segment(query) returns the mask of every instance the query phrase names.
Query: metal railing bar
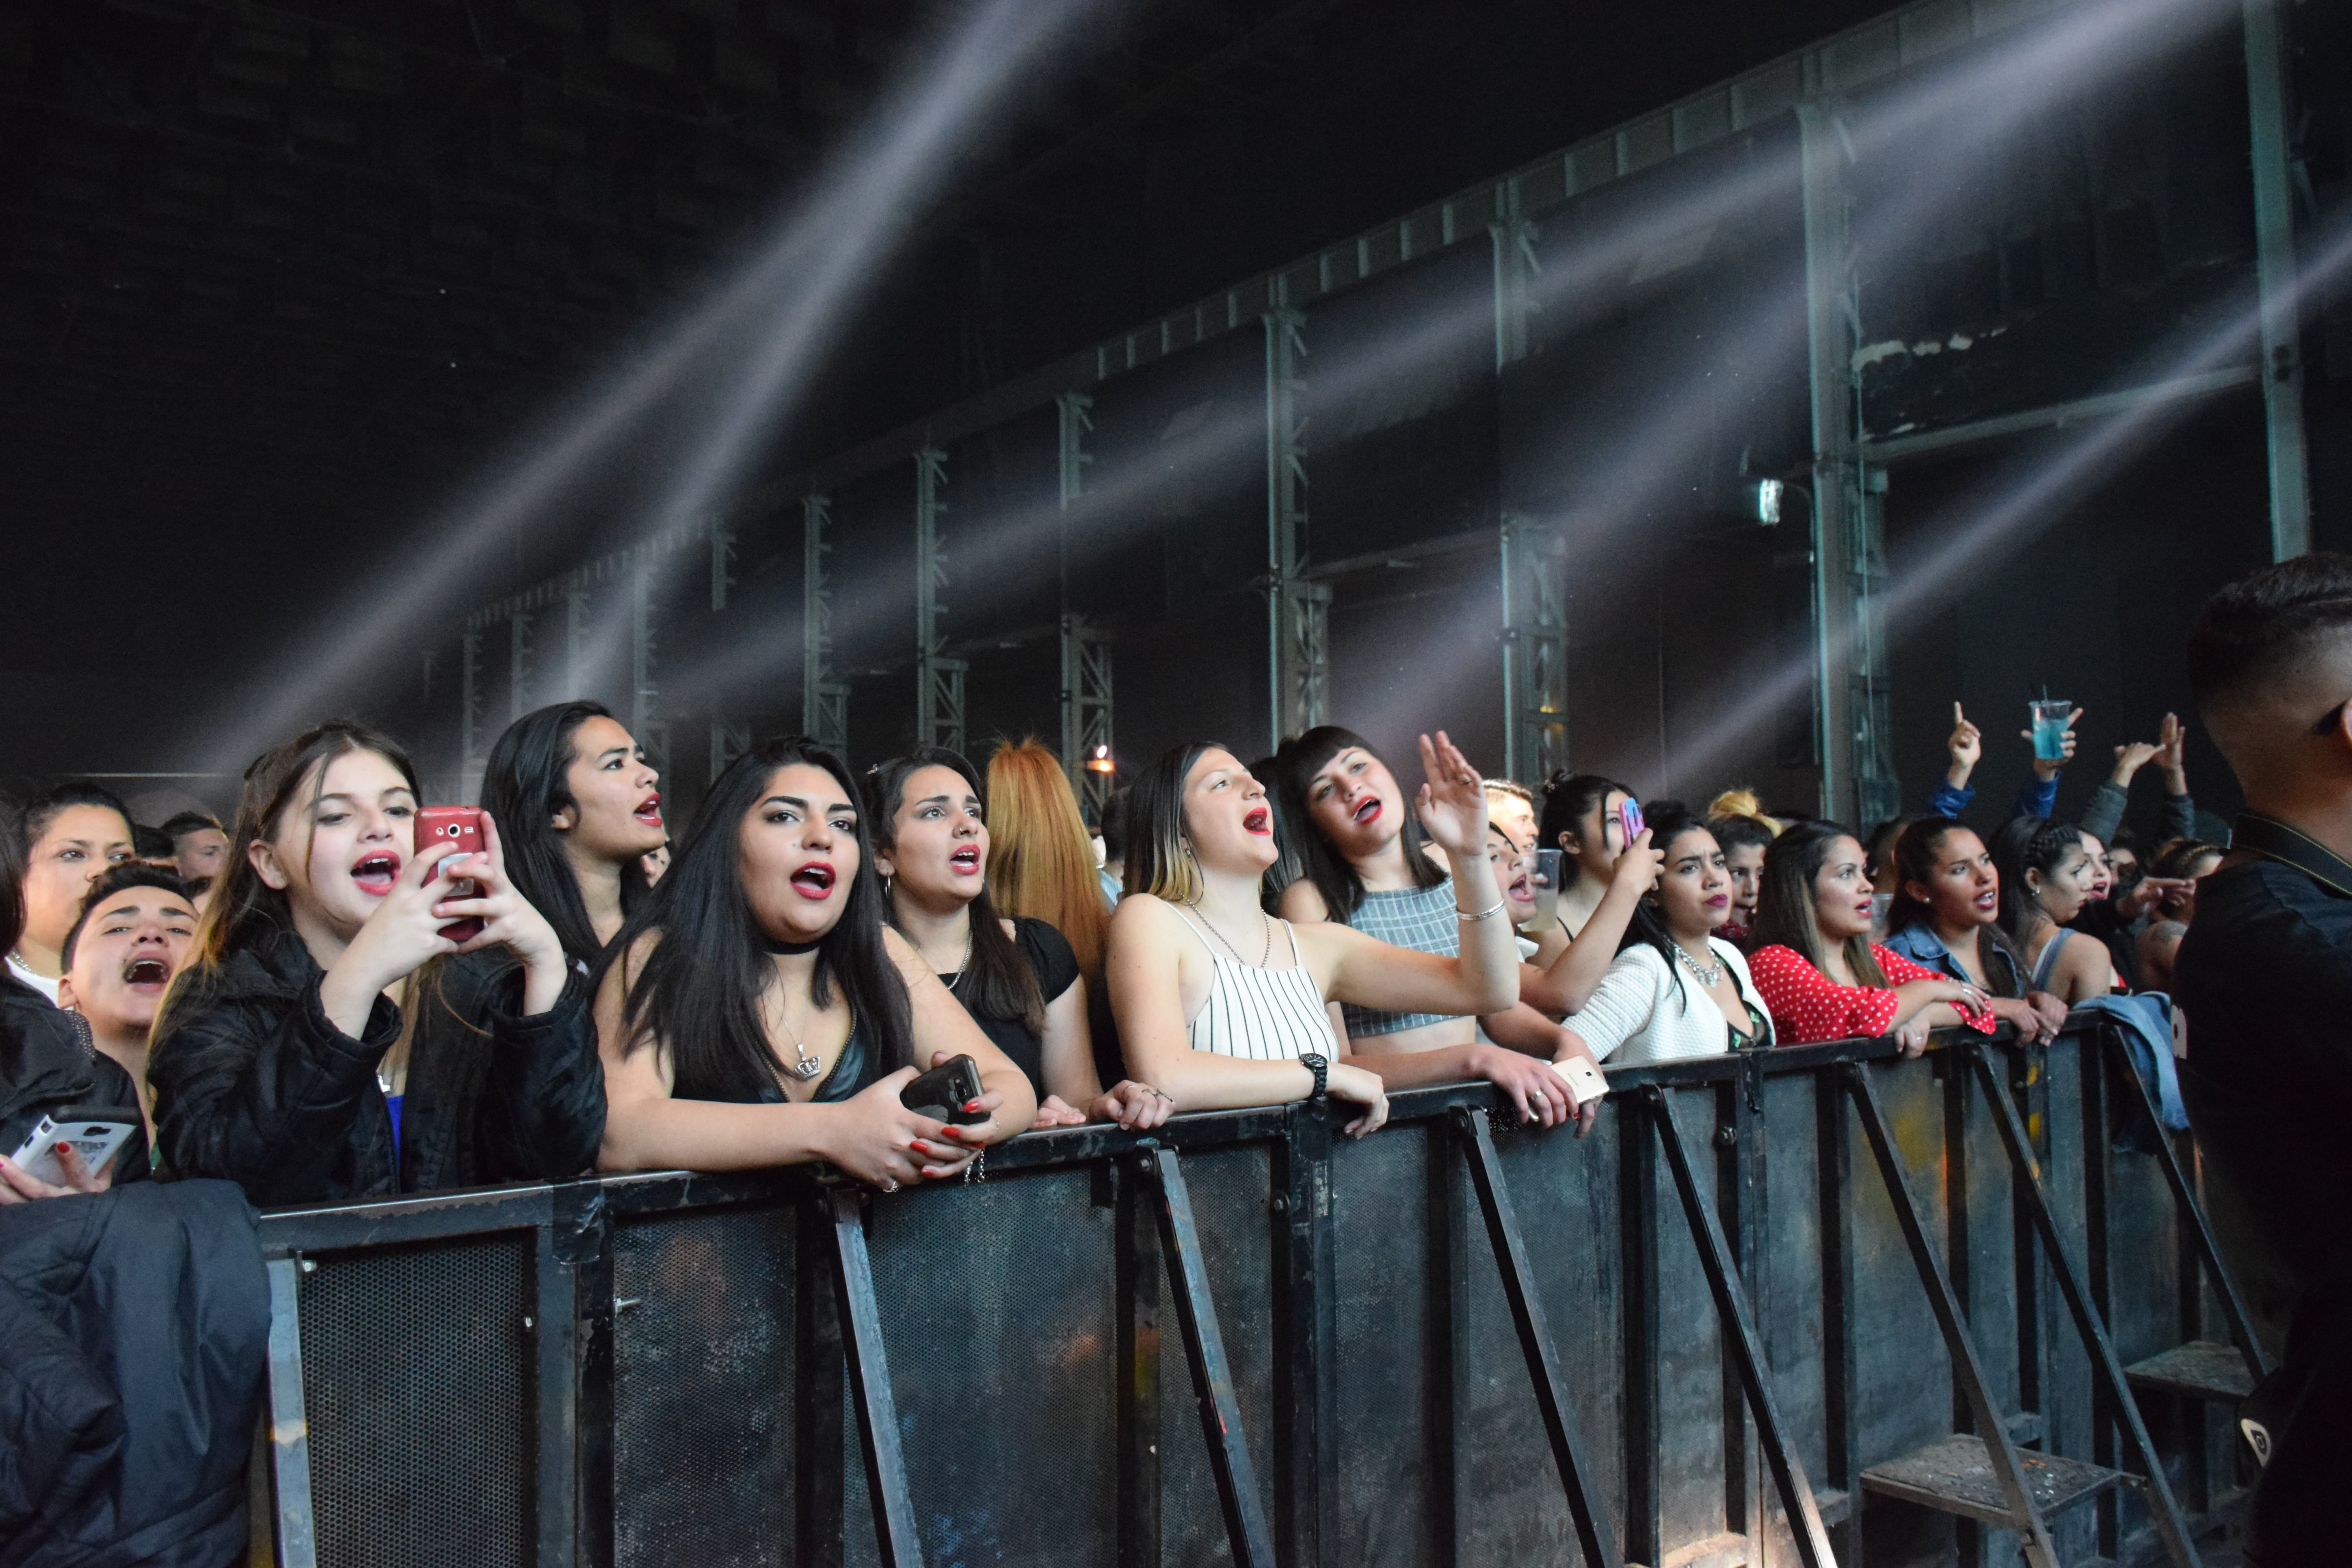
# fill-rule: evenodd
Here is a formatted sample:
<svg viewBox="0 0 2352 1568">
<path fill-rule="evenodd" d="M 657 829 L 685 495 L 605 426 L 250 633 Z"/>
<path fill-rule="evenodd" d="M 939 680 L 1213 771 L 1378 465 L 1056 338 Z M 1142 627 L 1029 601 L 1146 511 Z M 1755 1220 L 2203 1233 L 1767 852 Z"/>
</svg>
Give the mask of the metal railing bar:
<svg viewBox="0 0 2352 1568">
<path fill-rule="evenodd" d="M 292 1256 L 270 1258 L 267 1265 L 269 1301 L 268 1394 L 274 1519 L 273 1531 L 278 1568 L 318 1568 L 299 1301 L 302 1260 Z"/>
<path fill-rule="evenodd" d="M 2005 1094 L 1982 1046 L 1967 1047 L 1969 1063 L 1990 1106 L 2021 1197 L 2026 1203 L 2065 1300 L 2099 1378 L 2145 1468 L 2144 1481 L 2156 1499 L 2156 1525 L 2173 1561 L 2182 1568 L 2202 1568 L 2200 1560 L 2105 1325 L 2090 1300 L 2081 1275 L 2048 1206 L 2038 1162 L 2028 1144 L 2016 1108 Z"/>
<path fill-rule="evenodd" d="M 1461 1149 L 1478 1200 L 1538 1405 L 1574 1521 L 1583 1563 L 1590 1568 L 1621 1568 L 1622 1562 L 1593 1469 L 1583 1453 L 1577 1415 L 1534 1281 L 1528 1252 L 1491 1134 L 1489 1113 L 1481 1109 L 1459 1108 L 1454 1114 Z"/>
<path fill-rule="evenodd" d="M 1276 1568 L 1272 1532 L 1240 1417 L 1238 1398 L 1213 1299 L 1197 1226 L 1177 1152 L 1160 1147 L 1145 1152 L 1139 1165 L 1157 1188 L 1156 1213 L 1165 1267 L 1192 1374 L 1200 1420 L 1235 1568 Z"/>
<path fill-rule="evenodd" d="M 1880 1173 L 1947 1346 L 1951 1363 L 1974 1417 L 2027 1562 L 2034 1568 L 2059 1568 L 2060 1560 L 2046 1524 L 2033 1504 L 2005 1415 L 1996 1402 L 1948 1278 L 1927 1230 L 1922 1211 L 1893 1147 L 1865 1066 L 1849 1062 L 1839 1068 Z"/>
<path fill-rule="evenodd" d="M 856 1192 L 837 1187 L 826 1195 L 833 1223 L 835 1276 L 845 1329 L 841 1341 L 847 1358 L 861 1448 L 867 1472 L 881 1568 L 921 1568 L 922 1558 L 882 1328 L 881 1310 L 874 1284 L 864 1226 L 864 1202 Z"/>
<path fill-rule="evenodd" d="M 1809 1479 L 1790 1441 L 1770 1387 L 1770 1367 L 1725 1233 L 1697 1179 L 1670 1098 L 1663 1087 L 1648 1085 L 1642 1094 L 1657 1123 L 1662 1146 L 1704 1268 L 1757 1426 L 1766 1461 L 1780 1496 L 1800 1557 L 1808 1568 L 1837 1568 Z"/>
</svg>

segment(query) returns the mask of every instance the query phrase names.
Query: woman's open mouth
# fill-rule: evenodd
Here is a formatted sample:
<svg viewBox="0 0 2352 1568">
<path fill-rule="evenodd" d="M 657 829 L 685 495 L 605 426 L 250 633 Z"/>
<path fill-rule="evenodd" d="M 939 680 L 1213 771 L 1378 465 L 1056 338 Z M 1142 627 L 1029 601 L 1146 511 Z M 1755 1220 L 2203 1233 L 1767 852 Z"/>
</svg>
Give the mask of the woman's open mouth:
<svg viewBox="0 0 2352 1568">
<path fill-rule="evenodd" d="M 1988 889 L 1975 897 L 1973 900 L 1974 907 L 1980 910 L 1989 911 L 1998 911 L 1998 888 Z"/>
<path fill-rule="evenodd" d="M 1384 808 L 1380 798 L 1375 795 L 1367 797 L 1351 814 L 1353 820 L 1360 825 L 1368 824 L 1377 819 Z"/>
<path fill-rule="evenodd" d="M 792 887 L 803 897 L 821 901 L 829 898 L 836 881 L 836 873 L 831 865 L 822 862 L 811 862 L 793 872 L 789 879 Z"/>
<path fill-rule="evenodd" d="M 352 867 L 351 876 L 362 891 L 375 897 L 388 896 L 397 879 L 401 868 L 400 857 L 390 853 L 376 853 L 362 858 Z"/>
<path fill-rule="evenodd" d="M 981 858 L 977 847 L 968 846 L 957 849 L 949 857 L 949 864 L 951 871 L 960 876 L 978 875 L 982 868 Z"/>
<path fill-rule="evenodd" d="M 123 967 L 122 977 L 126 984 L 138 989 L 160 989 L 168 984 L 171 975 L 169 965 L 160 957 L 142 955 L 132 959 Z"/>
<path fill-rule="evenodd" d="M 1242 819 L 1244 830 L 1254 835 L 1265 835 L 1270 833 L 1270 812 L 1265 806 L 1262 805 L 1251 808 Z"/>
<path fill-rule="evenodd" d="M 635 819 L 648 826 L 658 827 L 664 825 L 660 807 L 661 798 L 657 792 L 649 795 L 637 806 L 633 814 Z"/>
</svg>

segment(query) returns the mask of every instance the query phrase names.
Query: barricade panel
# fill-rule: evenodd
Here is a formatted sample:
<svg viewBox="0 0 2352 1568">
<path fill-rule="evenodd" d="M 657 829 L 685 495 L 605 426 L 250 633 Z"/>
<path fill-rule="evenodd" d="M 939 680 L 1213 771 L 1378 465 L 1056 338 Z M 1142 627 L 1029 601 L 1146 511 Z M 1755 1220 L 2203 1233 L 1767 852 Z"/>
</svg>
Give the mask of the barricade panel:
<svg viewBox="0 0 2352 1568">
<path fill-rule="evenodd" d="M 1273 1510 L 1273 1438 L 1274 1252 L 1272 1150 L 1264 1144 L 1244 1144 L 1186 1153 L 1182 1161 L 1242 1416 L 1268 1514 Z M 1161 1549 L 1166 1568 L 1232 1562 L 1196 1406 L 1194 1386 L 1173 1309 L 1163 1298 L 1161 1359 Z"/>
<path fill-rule="evenodd" d="M 528 1233 L 320 1255 L 300 1286 L 300 1321 L 319 1562 L 329 1566 L 353 1563 L 464 1563 L 487 1568 L 521 1568 L 530 1560 L 531 1379 L 531 1239 Z"/>
</svg>

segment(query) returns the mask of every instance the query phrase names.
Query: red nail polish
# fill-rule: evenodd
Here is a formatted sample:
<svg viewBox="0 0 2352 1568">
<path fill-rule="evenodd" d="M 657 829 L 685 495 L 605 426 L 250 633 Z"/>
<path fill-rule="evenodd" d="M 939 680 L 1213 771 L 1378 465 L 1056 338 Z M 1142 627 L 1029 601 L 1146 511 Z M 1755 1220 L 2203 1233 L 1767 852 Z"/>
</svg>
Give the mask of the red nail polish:
<svg viewBox="0 0 2352 1568">
<path fill-rule="evenodd" d="M 961 1109 L 965 1111 L 971 1111 L 978 1109 L 980 1102 L 978 1099 L 965 1101 Z"/>
</svg>

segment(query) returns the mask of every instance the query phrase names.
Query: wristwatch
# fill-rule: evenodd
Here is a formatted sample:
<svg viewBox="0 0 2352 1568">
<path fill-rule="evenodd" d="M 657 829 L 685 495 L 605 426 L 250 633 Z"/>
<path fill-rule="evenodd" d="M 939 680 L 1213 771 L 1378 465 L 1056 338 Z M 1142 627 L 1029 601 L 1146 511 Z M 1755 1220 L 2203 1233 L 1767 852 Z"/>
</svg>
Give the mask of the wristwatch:
<svg viewBox="0 0 2352 1568">
<path fill-rule="evenodd" d="M 1312 1073 L 1314 1080 L 1314 1089 L 1310 1099 L 1316 1102 L 1321 1102 L 1327 1098 L 1329 1064 L 1328 1059 L 1318 1053 L 1303 1053 L 1297 1060 Z"/>
</svg>

